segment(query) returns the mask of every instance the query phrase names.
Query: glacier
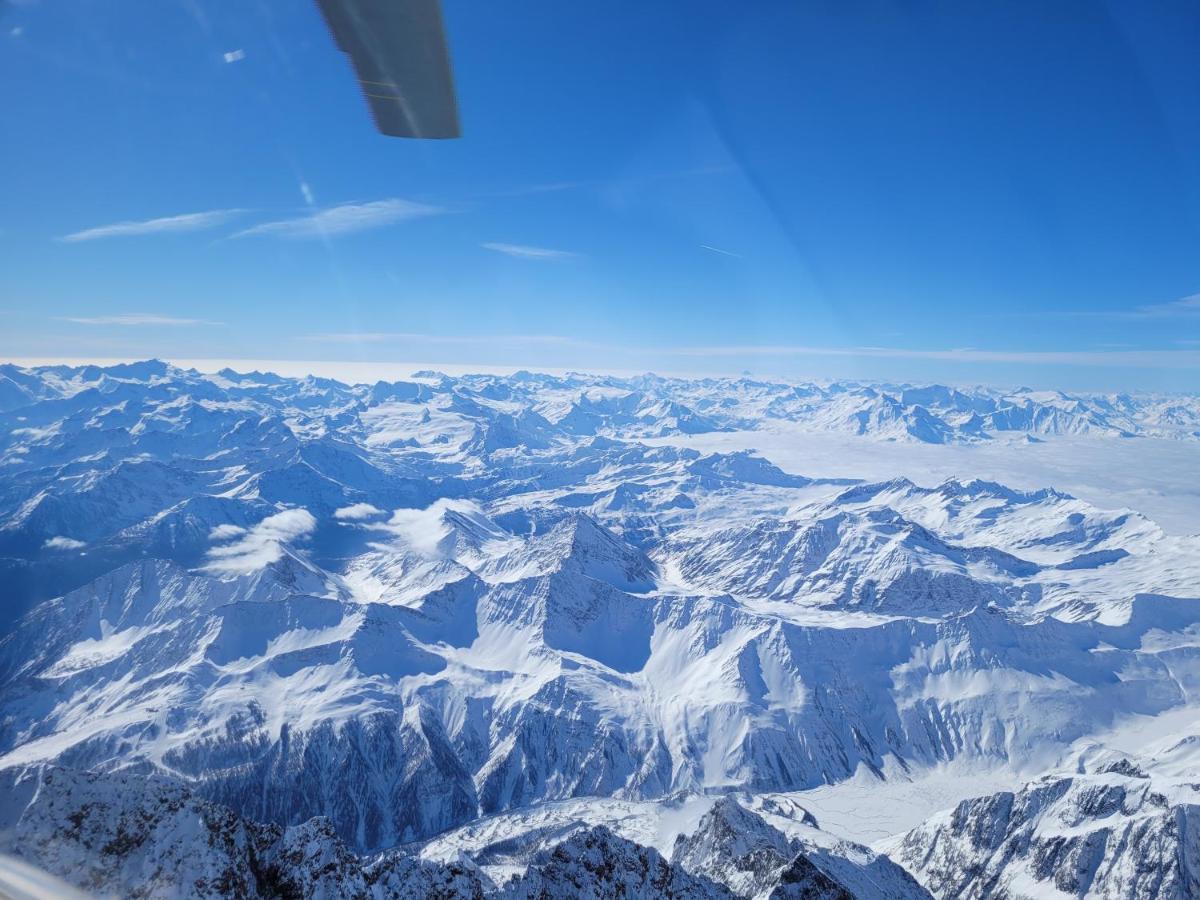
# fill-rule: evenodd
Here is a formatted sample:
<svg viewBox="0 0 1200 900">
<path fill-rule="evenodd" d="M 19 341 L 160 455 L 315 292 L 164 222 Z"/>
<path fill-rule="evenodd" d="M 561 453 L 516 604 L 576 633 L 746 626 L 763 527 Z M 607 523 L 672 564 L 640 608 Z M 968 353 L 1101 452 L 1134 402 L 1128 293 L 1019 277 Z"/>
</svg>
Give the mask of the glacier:
<svg viewBox="0 0 1200 900">
<path fill-rule="evenodd" d="M 454 896 L 951 896 L 1036 895 L 1046 885 L 1076 896 L 1191 896 L 1197 866 L 1186 775 L 1195 758 L 1189 727 L 1200 684 L 1200 535 L 1164 528 L 1135 508 L 1110 508 L 1053 487 L 1019 488 L 973 476 L 863 478 L 780 467 L 752 450 L 696 450 L 702 437 L 764 433 L 784 422 L 802 457 L 805 435 L 827 435 L 894 448 L 984 446 L 1018 436 L 1047 443 L 1167 441 L 1200 459 L 1200 398 L 930 386 L 537 374 L 447 376 L 423 371 L 405 382 L 361 384 L 225 370 L 207 374 L 153 360 L 116 366 L 0 367 L 0 624 L 0 846 L 88 889 L 145 895 Z M 817 796 L 856 785 L 863 819 L 894 784 L 933 784 L 950 772 L 960 793 L 916 823 L 880 836 L 822 822 Z M 1105 763 L 1105 741 L 1133 723 L 1172 722 L 1171 743 Z M 1109 805 L 1154 838 L 1157 856 L 1140 856 L 1107 820 L 1086 833 L 1074 823 Z M 1182 859 L 1157 883 L 1135 873 Z"/>
</svg>

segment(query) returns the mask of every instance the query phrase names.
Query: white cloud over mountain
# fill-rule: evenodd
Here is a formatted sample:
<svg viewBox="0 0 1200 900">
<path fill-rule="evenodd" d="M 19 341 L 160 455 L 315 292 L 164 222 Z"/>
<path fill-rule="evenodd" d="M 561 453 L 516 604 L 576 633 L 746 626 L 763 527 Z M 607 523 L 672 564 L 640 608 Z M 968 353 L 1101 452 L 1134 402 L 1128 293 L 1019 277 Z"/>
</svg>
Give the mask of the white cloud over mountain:
<svg viewBox="0 0 1200 900">
<path fill-rule="evenodd" d="M 310 534 L 316 528 L 316 519 L 305 509 L 289 509 L 267 517 L 248 530 L 234 531 L 230 529 L 222 530 L 220 525 L 209 534 L 216 540 L 234 538 L 233 542 L 214 547 L 208 551 L 208 561 L 204 567 L 205 571 L 217 574 L 251 574 L 281 559 L 285 545 Z"/>
</svg>

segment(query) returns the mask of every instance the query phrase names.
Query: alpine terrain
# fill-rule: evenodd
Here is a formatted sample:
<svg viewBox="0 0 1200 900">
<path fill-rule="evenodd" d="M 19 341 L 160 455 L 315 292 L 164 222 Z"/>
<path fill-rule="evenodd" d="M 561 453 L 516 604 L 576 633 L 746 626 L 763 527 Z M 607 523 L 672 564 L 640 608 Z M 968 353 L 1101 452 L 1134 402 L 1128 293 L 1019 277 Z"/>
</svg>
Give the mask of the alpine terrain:
<svg viewBox="0 0 1200 900">
<path fill-rule="evenodd" d="M 751 450 L 708 452 L 700 439 L 742 434 L 747 445 L 783 422 L 798 454 L 811 434 L 888 448 L 900 459 L 917 446 L 966 458 L 989 445 L 1109 446 L 1168 441 L 1200 463 L 1200 398 L 880 384 L 534 374 L 448 376 L 420 371 L 404 382 L 361 384 L 225 370 L 210 375 L 152 361 L 110 366 L 0 367 L 0 849 L 91 893 L 139 897 L 1185 898 L 1200 894 L 1200 537 L 1048 485 L 1018 488 L 961 471 L 954 477 L 858 478 L 779 466 Z"/>
</svg>

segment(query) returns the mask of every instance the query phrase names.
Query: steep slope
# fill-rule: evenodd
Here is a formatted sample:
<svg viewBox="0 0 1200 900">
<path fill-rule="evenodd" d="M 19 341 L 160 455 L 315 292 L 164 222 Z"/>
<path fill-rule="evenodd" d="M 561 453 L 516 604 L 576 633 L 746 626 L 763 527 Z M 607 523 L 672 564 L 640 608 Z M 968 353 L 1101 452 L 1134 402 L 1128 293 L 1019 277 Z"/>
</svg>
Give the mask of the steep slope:
<svg viewBox="0 0 1200 900">
<path fill-rule="evenodd" d="M 505 886 L 501 893 L 501 897 L 522 900 L 549 897 L 577 897 L 583 900 L 600 900 L 611 897 L 627 897 L 633 900 L 688 900 L 722 900 L 734 896 L 721 886 L 669 863 L 653 848 L 642 847 L 618 836 L 603 825 L 577 832 L 551 849 L 538 853 L 528 871 Z"/>
<path fill-rule="evenodd" d="M 1127 762 L 1092 774 L 1046 775 L 1014 793 L 1005 792 L 964 802 L 887 845 L 887 849 L 939 897 L 979 898 L 997 896 L 1032 898 L 1052 895 L 1137 900 L 1141 898 L 1187 898 L 1200 894 L 1200 798 L 1196 784 L 1151 778 Z"/>
<path fill-rule="evenodd" d="M 185 809 L 190 822 L 236 818 L 217 843 L 157 811 L 151 817 L 182 842 L 163 859 L 187 867 L 185 844 L 200 840 L 212 857 L 191 875 L 209 887 L 227 877 L 252 894 L 268 857 L 309 872 L 299 893 L 373 892 L 419 868 L 430 892 L 459 878 L 393 854 L 386 870 L 354 855 L 496 831 L 462 875 L 470 891 L 598 891 L 910 896 L 915 886 L 882 856 L 836 839 L 760 795 L 919 778 L 943 765 L 1025 779 L 1128 723 L 1181 715 L 1200 699 L 1200 538 L 1171 536 L 1132 509 L 1103 510 L 1054 489 L 1020 491 L 982 480 L 860 482 L 788 474 L 752 452 L 710 453 L 640 441 L 727 430 L 850 431 L 863 441 L 985 443 L 1006 432 L 1090 441 L 1173 435 L 1185 453 L 1200 427 L 1196 398 L 1101 396 L 927 386 L 573 375 L 447 376 L 426 372 L 398 384 L 353 385 L 259 373 L 204 375 L 154 361 L 111 367 L 4 368 L 0 385 L 0 618 L 0 768 L 12 782 L 30 786 L 46 764 L 120 775 L 132 802 Z M 1028 866 L 1081 884 L 1100 875 L 1006 823 L 1006 857 L 989 855 L 985 867 Z M 89 861 L 114 839 L 71 832 L 70 809 L 47 792 L 38 830 L 63 829 L 83 878 L 107 877 Z M 1105 841 L 1101 856 L 1127 875 L 1169 858 Z M 927 847 L 939 891 L 976 889 Z M 127 880 L 155 863 L 133 854 L 113 870 Z M 150 798 L 166 780 L 188 798 Z M 1159 788 L 1177 815 L 1192 800 Z M 120 812 L 95 827 L 130 831 Z M 937 847 L 961 840 L 935 828 Z"/>
<path fill-rule="evenodd" d="M 814 820 L 788 823 L 790 835 L 779 830 L 729 796 L 718 799 L 701 819 L 695 832 L 677 836 L 671 858 L 673 863 L 725 885 L 740 896 L 837 898 L 870 897 L 886 900 L 926 898 L 930 895 L 910 875 L 885 857 L 848 842 L 834 840 L 817 829 Z"/>
<path fill-rule="evenodd" d="M 15 819 L 4 822 L 6 850 L 90 892 L 140 898 L 162 897 L 247 898 L 399 897 L 482 898 L 490 884 L 469 861 L 435 864 L 397 852 L 372 860 L 360 859 L 346 849 L 326 820 L 315 819 L 287 829 L 248 821 L 219 805 L 204 801 L 177 784 L 130 775 L 101 776 L 51 767 L 20 782 L 0 784 Z"/>
<path fill-rule="evenodd" d="M 515 827 L 504 831 L 503 839 L 444 860 L 396 849 L 370 858 L 357 856 L 344 845 L 327 819 L 315 818 L 288 828 L 257 823 L 201 798 L 173 781 L 124 773 L 103 775 L 49 767 L 18 778 L 10 771 L 0 779 L 4 816 L 0 821 L 0 852 L 9 852 L 88 891 L 135 897 L 376 897 L 420 896 L 450 900 L 530 900 L 541 897 L 724 898 L 759 896 L 824 898 L 867 897 L 921 898 L 929 896 L 898 867 L 864 849 L 825 838 L 824 842 L 849 851 L 847 857 L 789 839 L 731 800 L 718 801 L 693 835 L 679 837 L 674 861 L 602 825 L 573 821 L 560 827 Z M 508 877 L 497 880 L 488 875 L 499 857 L 508 860 Z M 751 834 L 731 834 L 730 827 L 751 826 Z"/>
<path fill-rule="evenodd" d="M 480 572 L 490 581 L 510 582 L 557 573 L 593 579 L 632 591 L 647 591 L 654 587 L 656 574 L 654 565 L 641 553 L 625 543 L 585 513 L 573 513 L 567 515 L 545 535 L 538 536 L 501 557 L 486 562 Z"/>
<path fill-rule="evenodd" d="M 1019 581 L 1037 573 L 1037 566 L 992 549 L 954 546 L 889 509 L 848 512 L 833 506 L 811 519 L 794 522 L 767 519 L 714 532 L 688 531 L 660 549 L 659 554 L 690 586 L 747 596 L 912 615 L 937 615 L 960 612 L 981 605 L 1009 606 L 1022 598 Z"/>
<path fill-rule="evenodd" d="M 150 577 L 137 570 L 107 593 L 85 591 L 40 610 L 3 644 L 4 767 L 54 760 L 75 765 L 155 769 L 190 779 L 202 793 L 256 819 L 293 825 L 323 814 L 350 845 L 369 850 L 436 833 L 477 816 L 542 800 L 591 795 L 659 798 L 673 791 L 733 785 L 759 790 L 798 790 L 849 777 L 861 766 L 880 773 L 892 766 L 925 766 L 960 757 L 995 765 L 1050 752 L 1129 713 L 1154 714 L 1189 702 L 1200 677 L 1200 652 L 1184 635 L 1200 618 L 1194 603 L 1145 596 L 1124 625 L 1021 620 L 984 608 L 934 621 L 905 618 L 836 623 L 788 623 L 717 598 L 633 596 L 578 571 L 427 595 L 416 607 L 287 594 L 271 600 L 229 598 L 239 583 L 152 569 Z"/>
</svg>

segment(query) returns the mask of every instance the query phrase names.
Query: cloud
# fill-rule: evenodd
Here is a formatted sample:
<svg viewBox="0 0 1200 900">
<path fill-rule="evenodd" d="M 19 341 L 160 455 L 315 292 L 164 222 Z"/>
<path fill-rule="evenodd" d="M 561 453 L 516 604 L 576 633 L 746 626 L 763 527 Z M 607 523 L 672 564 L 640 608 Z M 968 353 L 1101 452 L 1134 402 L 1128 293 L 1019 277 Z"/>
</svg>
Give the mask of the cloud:
<svg viewBox="0 0 1200 900">
<path fill-rule="evenodd" d="M 59 238 L 61 242 L 74 243 L 114 237 L 122 237 L 194 231 L 212 228 L 223 224 L 245 211 L 240 209 L 223 209 L 138 221 L 125 221 L 78 231 Z"/>
<path fill-rule="evenodd" d="M 435 335 L 403 332 L 364 331 L 304 334 L 299 340 L 321 343 L 355 345 L 388 344 L 439 347 L 460 347 L 468 351 L 480 348 L 512 350 L 583 351 L 602 352 L 611 358 L 629 360 L 631 366 L 640 366 L 648 359 L 661 366 L 665 359 L 792 357 L 846 357 L 936 361 L 969 364 L 1010 364 L 1182 369 L 1200 367 L 1200 350 L 1191 348 L 1198 345 L 1185 339 L 1176 339 L 1172 348 L 1093 347 L 1086 350 L 991 350 L 974 347 L 957 347 L 922 349 L 880 346 L 818 346 L 783 344 L 741 344 L 670 347 L 607 343 L 553 335 Z"/>
<path fill-rule="evenodd" d="M 43 549 L 62 550 L 69 550 L 80 549 L 86 546 L 85 542 L 62 536 L 55 536 L 45 541 L 43 545 Z"/>
<path fill-rule="evenodd" d="M 738 166 L 731 164 L 715 164 L 670 171 L 647 172 L 637 175 L 611 179 L 570 180 L 525 185 L 497 191 L 486 192 L 482 196 L 500 198 L 521 197 L 545 193 L 579 189 L 624 190 L 636 190 L 653 183 L 677 179 L 728 174 L 740 171 Z"/>
<path fill-rule="evenodd" d="M 509 198 L 520 197 L 571 190 L 592 185 L 598 182 L 576 181 L 561 181 L 526 185 L 505 190 L 488 192 L 482 196 L 498 198 Z"/>
<path fill-rule="evenodd" d="M 532 246 L 493 242 L 480 244 L 483 248 L 517 258 L 539 260 L 560 260 L 579 257 L 578 253 Z"/>
<path fill-rule="evenodd" d="M 439 345 L 464 345 L 507 346 L 515 344 L 562 345 L 584 344 L 569 338 L 551 335 L 480 335 L 466 336 L 436 335 L 402 332 L 330 332 L 305 335 L 301 339 L 307 341 L 353 344 L 406 342 Z"/>
<path fill-rule="evenodd" d="M 235 50 L 223 53 L 223 58 L 226 63 L 234 63 L 243 60 L 246 55 L 244 49 L 235 49 Z"/>
<path fill-rule="evenodd" d="M 235 233 L 232 237 L 272 236 L 293 239 L 306 239 L 328 237 L 379 228 L 407 220 L 446 213 L 444 209 L 397 198 L 360 203 L 346 203 L 299 217 L 262 223 Z"/>
<path fill-rule="evenodd" d="M 222 524 L 213 528 L 209 534 L 209 539 L 214 542 L 229 540 L 245 533 L 246 529 L 240 526 L 229 524 Z"/>
<path fill-rule="evenodd" d="M 279 560 L 283 554 L 283 545 L 311 534 L 316 529 L 316 519 L 304 508 L 293 508 L 267 517 L 248 530 L 236 533 L 228 526 L 218 526 L 210 534 L 214 539 L 237 538 L 234 542 L 209 549 L 207 556 L 210 561 L 201 568 L 212 574 L 248 574 L 261 569 Z"/>
<path fill-rule="evenodd" d="M 201 319 L 175 317 L 152 314 L 121 314 L 91 317 L 56 317 L 57 320 L 83 325 L 104 326 L 112 325 L 121 326 L 167 326 L 171 327 L 186 326 L 217 326 L 226 324 L 221 322 Z"/>
<path fill-rule="evenodd" d="M 740 259 L 745 257 L 740 254 L 720 248 L 711 245 L 703 244 L 698 245 L 703 249 L 719 254 Z"/>
<path fill-rule="evenodd" d="M 1200 351 L 1177 350 L 1041 351 L 994 351 L 965 348 L 920 350 L 903 348 L 873 347 L 823 347 L 788 345 L 724 345 L 676 348 L 662 351 L 674 355 L 695 357 L 782 356 L 834 356 L 932 360 L 956 362 L 1014 363 L 1042 365 L 1078 365 L 1160 368 L 1192 368 L 1200 365 Z"/>
<path fill-rule="evenodd" d="M 369 526 L 374 530 L 387 533 L 401 542 L 408 548 L 428 557 L 439 558 L 446 556 L 446 549 L 442 543 L 456 528 L 446 520 L 446 512 L 460 513 L 486 527 L 487 521 L 479 504 L 473 500 L 440 498 L 426 508 L 403 508 L 394 510 L 388 521 Z"/>
<path fill-rule="evenodd" d="M 1098 309 L 1046 311 L 1035 315 L 1059 318 L 1145 319 L 1175 318 L 1186 317 L 1200 317 L 1200 294 L 1193 294 L 1176 300 L 1162 303 L 1146 304 L 1130 309 Z"/>
<path fill-rule="evenodd" d="M 346 521 L 360 521 L 383 515 L 386 512 L 368 503 L 363 502 L 340 508 L 334 511 L 335 519 Z"/>
<path fill-rule="evenodd" d="M 1141 306 L 1131 314 L 1137 317 L 1149 317 L 1154 318 L 1163 317 L 1200 316 L 1200 294 L 1194 294 L 1171 302 Z"/>
</svg>

